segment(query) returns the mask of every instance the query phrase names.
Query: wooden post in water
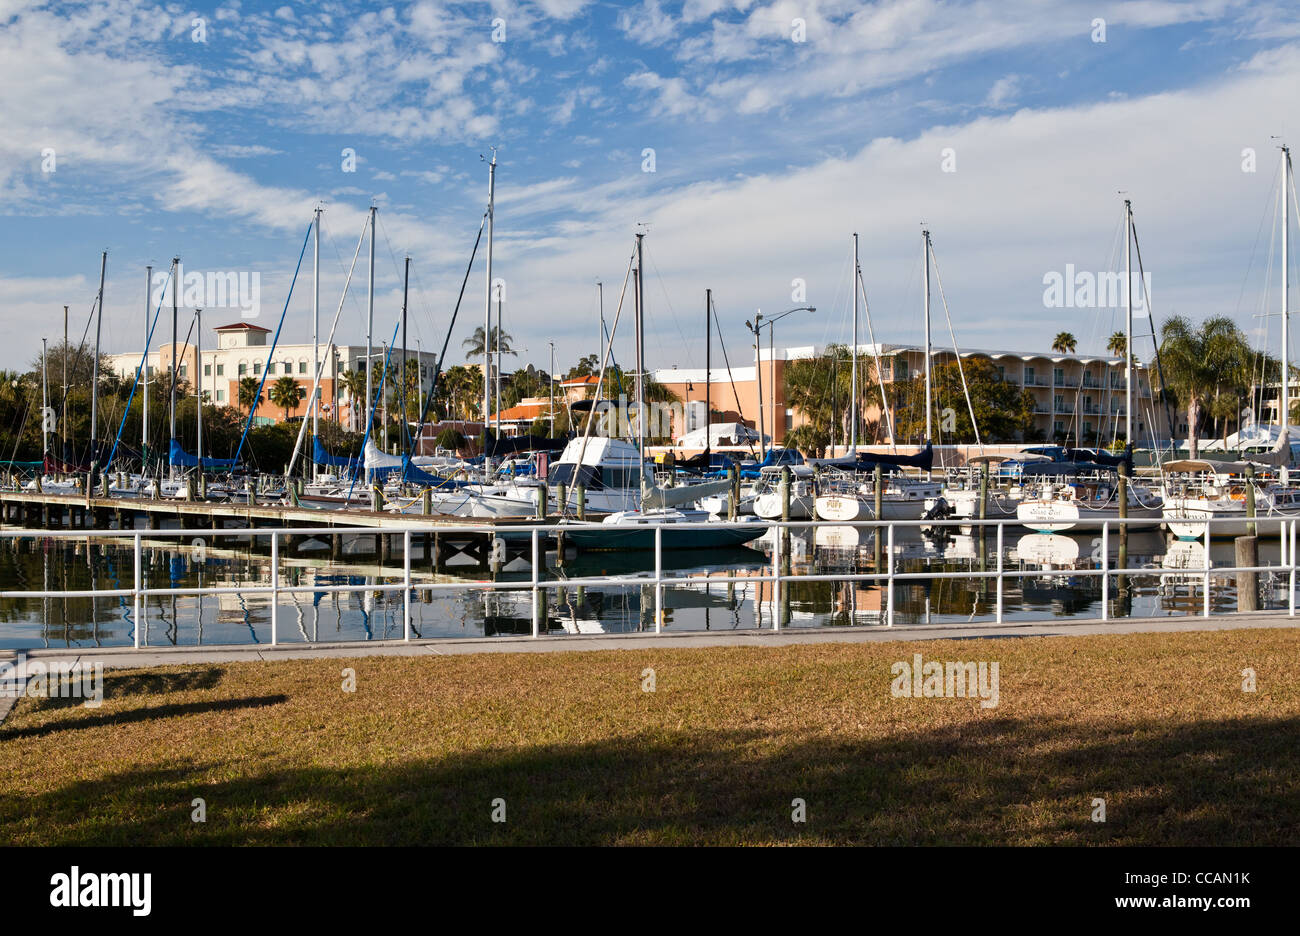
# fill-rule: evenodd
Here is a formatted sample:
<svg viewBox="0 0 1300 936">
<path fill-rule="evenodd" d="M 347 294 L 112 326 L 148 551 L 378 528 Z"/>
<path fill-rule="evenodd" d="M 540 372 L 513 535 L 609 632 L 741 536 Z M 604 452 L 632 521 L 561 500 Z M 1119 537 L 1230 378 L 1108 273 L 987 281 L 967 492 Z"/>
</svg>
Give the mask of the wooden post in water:
<svg viewBox="0 0 1300 936">
<path fill-rule="evenodd" d="M 1246 515 L 1249 521 L 1247 527 L 1247 536 L 1256 538 L 1257 532 L 1256 524 L 1253 522 L 1256 516 L 1255 479 L 1255 472 L 1254 465 L 1248 464 L 1245 471 L 1246 481 L 1245 501 Z M 1213 528 L 1210 535 L 1213 536 Z"/>
<path fill-rule="evenodd" d="M 782 466 L 780 476 L 781 517 L 782 521 L 789 521 L 790 517 L 791 479 L 791 474 L 789 466 Z"/>
<path fill-rule="evenodd" d="M 981 466 L 980 485 L 979 514 L 979 519 L 983 522 L 987 517 L 988 485 L 989 478 L 988 464 L 986 463 Z M 981 527 L 981 536 L 985 529 Z"/>
<path fill-rule="evenodd" d="M 422 506 L 421 511 L 424 516 L 428 516 L 432 514 L 432 493 L 430 488 L 426 487 L 422 493 Z"/>
<path fill-rule="evenodd" d="M 578 521 L 585 521 L 585 503 L 586 489 L 584 485 L 578 485 L 576 489 L 576 512 Z"/>
<path fill-rule="evenodd" d="M 728 520 L 734 522 L 737 518 L 739 510 L 740 490 L 740 479 L 738 466 L 733 461 L 728 470 L 730 475 L 731 485 L 731 489 L 728 500 Z"/>
<path fill-rule="evenodd" d="M 557 485 L 557 501 L 558 511 L 562 516 L 567 509 L 567 486 L 562 482 Z M 542 498 L 544 506 L 549 499 L 547 489 L 543 481 Z M 545 506 L 542 513 L 544 517 L 548 511 Z"/>
<path fill-rule="evenodd" d="M 536 489 L 537 498 L 535 515 L 538 520 L 544 520 L 546 517 L 548 495 L 544 481 L 542 486 Z"/>
<path fill-rule="evenodd" d="M 1258 592 L 1258 573 L 1252 571 L 1236 573 L 1237 611 L 1259 611 Z M 1258 565 L 1258 538 L 1254 535 L 1235 537 L 1235 567 L 1253 567 Z"/>
<path fill-rule="evenodd" d="M 382 511 L 384 504 L 384 497 L 382 488 L 377 484 L 373 484 L 371 490 L 371 507 L 372 511 L 377 512 Z"/>
</svg>

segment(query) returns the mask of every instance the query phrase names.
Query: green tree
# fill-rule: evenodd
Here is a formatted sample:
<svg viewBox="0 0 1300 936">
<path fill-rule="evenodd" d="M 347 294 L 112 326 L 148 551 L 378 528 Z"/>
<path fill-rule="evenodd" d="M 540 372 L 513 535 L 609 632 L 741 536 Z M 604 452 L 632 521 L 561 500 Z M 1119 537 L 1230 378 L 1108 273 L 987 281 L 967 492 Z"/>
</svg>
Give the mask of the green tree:
<svg viewBox="0 0 1300 936">
<path fill-rule="evenodd" d="M 973 357 L 962 361 L 971 404 L 968 408 L 962 385 L 962 373 L 955 362 L 937 365 L 932 372 L 932 392 L 936 410 L 931 421 L 940 427 L 945 443 L 973 443 L 976 436 L 969 411 L 973 407 L 982 440 L 987 443 L 1015 440 L 1033 427 L 1033 394 L 1000 378 L 994 365 L 987 358 Z M 924 380 L 922 376 L 891 384 L 887 387 L 894 402 L 896 431 L 900 438 L 923 438 L 925 426 Z M 945 432 L 943 428 L 949 410 L 952 428 Z"/>
<path fill-rule="evenodd" d="M 289 417 L 289 410 L 297 406 L 299 402 L 305 398 L 306 390 L 292 376 L 286 375 L 276 380 L 268 394 L 268 398 L 271 403 L 282 408 L 286 422 Z"/>
<path fill-rule="evenodd" d="M 251 376 L 244 376 L 239 379 L 238 388 L 238 402 L 251 416 L 253 409 L 259 398 L 259 392 L 260 382 L 259 378 Z"/>
<path fill-rule="evenodd" d="M 462 346 L 466 351 L 466 357 L 472 359 L 483 355 L 485 342 L 483 326 L 478 326 L 470 336 L 462 342 Z M 511 348 L 512 338 L 511 334 L 502 331 L 499 326 L 493 326 L 492 331 L 492 337 L 490 353 L 495 354 L 498 350 L 503 354 L 514 355 L 517 353 Z"/>
<path fill-rule="evenodd" d="M 1107 345 L 1107 350 L 1117 357 L 1124 357 L 1126 353 L 1127 343 L 1127 338 L 1124 332 L 1116 331 L 1109 337 Z"/>
<path fill-rule="evenodd" d="M 1077 346 L 1077 340 L 1070 332 L 1062 331 L 1055 336 L 1051 349 L 1056 352 L 1065 354 L 1074 352 Z"/>
<path fill-rule="evenodd" d="M 1249 343 L 1238 327 L 1230 318 L 1219 316 L 1207 319 L 1198 326 L 1181 316 L 1172 316 L 1161 325 L 1160 358 L 1165 387 L 1187 410 L 1189 458 L 1199 457 L 1198 434 L 1203 405 L 1221 385 L 1239 386 L 1248 381 L 1252 360 Z"/>
</svg>

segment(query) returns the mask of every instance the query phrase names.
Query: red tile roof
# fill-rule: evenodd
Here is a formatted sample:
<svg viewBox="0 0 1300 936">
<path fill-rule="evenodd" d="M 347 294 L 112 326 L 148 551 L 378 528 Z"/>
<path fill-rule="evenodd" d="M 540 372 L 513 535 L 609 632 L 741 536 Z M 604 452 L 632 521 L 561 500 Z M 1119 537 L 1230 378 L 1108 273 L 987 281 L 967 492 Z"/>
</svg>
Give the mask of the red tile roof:
<svg viewBox="0 0 1300 936">
<path fill-rule="evenodd" d="M 214 331 L 218 331 L 241 330 L 270 332 L 270 329 L 258 326 L 245 322 L 241 322 L 214 328 Z"/>
</svg>

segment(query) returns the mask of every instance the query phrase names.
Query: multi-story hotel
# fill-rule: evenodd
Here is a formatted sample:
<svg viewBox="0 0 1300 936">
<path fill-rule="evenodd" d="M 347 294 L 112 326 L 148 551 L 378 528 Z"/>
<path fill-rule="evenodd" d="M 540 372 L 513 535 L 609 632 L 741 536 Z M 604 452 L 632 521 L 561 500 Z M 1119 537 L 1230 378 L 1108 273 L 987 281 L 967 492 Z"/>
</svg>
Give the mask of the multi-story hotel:
<svg viewBox="0 0 1300 936">
<path fill-rule="evenodd" d="M 239 381 L 245 377 L 261 378 L 265 371 L 266 381 L 256 419 L 260 424 L 284 420 L 285 410 L 269 403 L 267 396 L 274 381 L 291 375 L 303 390 L 303 400 L 288 410 L 289 419 L 304 417 L 314 377 L 313 344 L 278 344 L 270 360 L 269 329 L 243 322 L 214 328 L 215 341 L 204 335 L 201 363 L 194 343 L 181 346 L 177 358 L 179 377 L 193 388 L 198 378 L 206 401 L 215 406 L 231 405 L 239 409 Z M 366 346 L 338 345 L 324 363 L 320 393 L 322 418 L 328 417 L 354 429 L 362 428 L 364 401 L 354 400 L 337 378 L 348 371 L 365 371 Z M 166 372 L 172 361 L 172 344 L 167 340 L 148 356 L 149 376 Z M 140 352 L 129 352 L 109 356 L 115 369 L 129 379 L 133 378 L 142 358 Z M 421 378 L 427 390 L 438 355 L 409 348 L 408 357 L 420 361 Z M 373 348 L 377 368 L 382 368 L 383 347 Z M 396 364 L 401 350 L 395 350 L 389 364 Z"/>
<path fill-rule="evenodd" d="M 986 358 L 1002 379 L 1032 393 L 1035 435 L 1048 440 L 1068 434 L 1073 438 L 1091 438 L 1095 433 L 1105 440 L 1125 429 L 1125 370 L 1123 358 L 1099 355 L 959 349 L 961 358 Z M 827 351 L 822 345 L 760 351 L 755 365 L 728 370 L 715 368 L 711 371 L 710 396 L 715 422 L 739 421 L 757 429 L 760 412 L 759 391 L 765 433 L 778 445 L 802 422 L 801 414 L 787 405 L 784 390 L 785 367 L 789 361 L 815 357 Z M 867 364 L 870 382 L 876 382 L 874 363 L 880 357 L 882 383 L 906 380 L 924 372 L 924 347 L 898 344 L 859 345 L 858 354 Z M 684 423 L 674 436 L 704 425 L 705 369 L 656 369 L 653 377 L 671 389 L 684 404 Z M 1150 443 L 1152 393 L 1146 368 L 1135 361 L 1134 432 L 1139 445 Z M 930 353 L 935 367 L 955 360 L 954 351 L 935 348 Z M 880 413 L 868 408 L 863 415 L 866 421 L 876 421 Z M 1160 438 L 1168 434 L 1158 419 L 1154 429 Z"/>
</svg>

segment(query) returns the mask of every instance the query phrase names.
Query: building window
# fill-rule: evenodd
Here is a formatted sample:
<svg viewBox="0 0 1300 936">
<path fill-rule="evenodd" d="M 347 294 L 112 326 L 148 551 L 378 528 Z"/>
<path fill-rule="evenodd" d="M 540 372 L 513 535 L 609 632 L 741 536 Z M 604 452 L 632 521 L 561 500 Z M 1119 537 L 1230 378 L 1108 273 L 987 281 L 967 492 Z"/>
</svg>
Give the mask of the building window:
<svg viewBox="0 0 1300 936">
<path fill-rule="evenodd" d="M 183 364 L 179 368 L 179 377 L 184 379 L 187 375 L 187 365 Z"/>
<path fill-rule="evenodd" d="M 1035 379 L 1034 368 L 1031 366 L 1024 366 L 1024 383 L 1032 385 Z"/>
<path fill-rule="evenodd" d="M 247 371 L 247 364 L 242 362 L 238 366 L 238 375 L 242 377 L 246 375 Z"/>
<path fill-rule="evenodd" d="M 204 364 L 204 376 L 207 377 L 212 375 L 212 364 Z"/>
<path fill-rule="evenodd" d="M 1063 368 L 1058 367 L 1054 369 L 1054 380 L 1057 385 L 1060 385 L 1064 383 L 1064 372 Z"/>
<path fill-rule="evenodd" d="M 253 375 L 261 375 L 261 366 L 262 366 L 260 362 L 254 362 L 253 367 Z"/>
<path fill-rule="evenodd" d="M 216 376 L 224 376 L 224 364 L 216 364 Z"/>
<path fill-rule="evenodd" d="M 300 374 L 307 374 L 307 363 L 304 359 L 299 361 L 298 372 Z"/>
<path fill-rule="evenodd" d="M 216 390 L 216 402 L 223 402 L 225 399 L 225 391 L 220 389 Z"/>
<path fill-rule="evenodd" d="M 908 367 L 906 359 L 896 359 L 894 366 L 894 379 L 901 381 L 908 379 Z"/>
</svg>

